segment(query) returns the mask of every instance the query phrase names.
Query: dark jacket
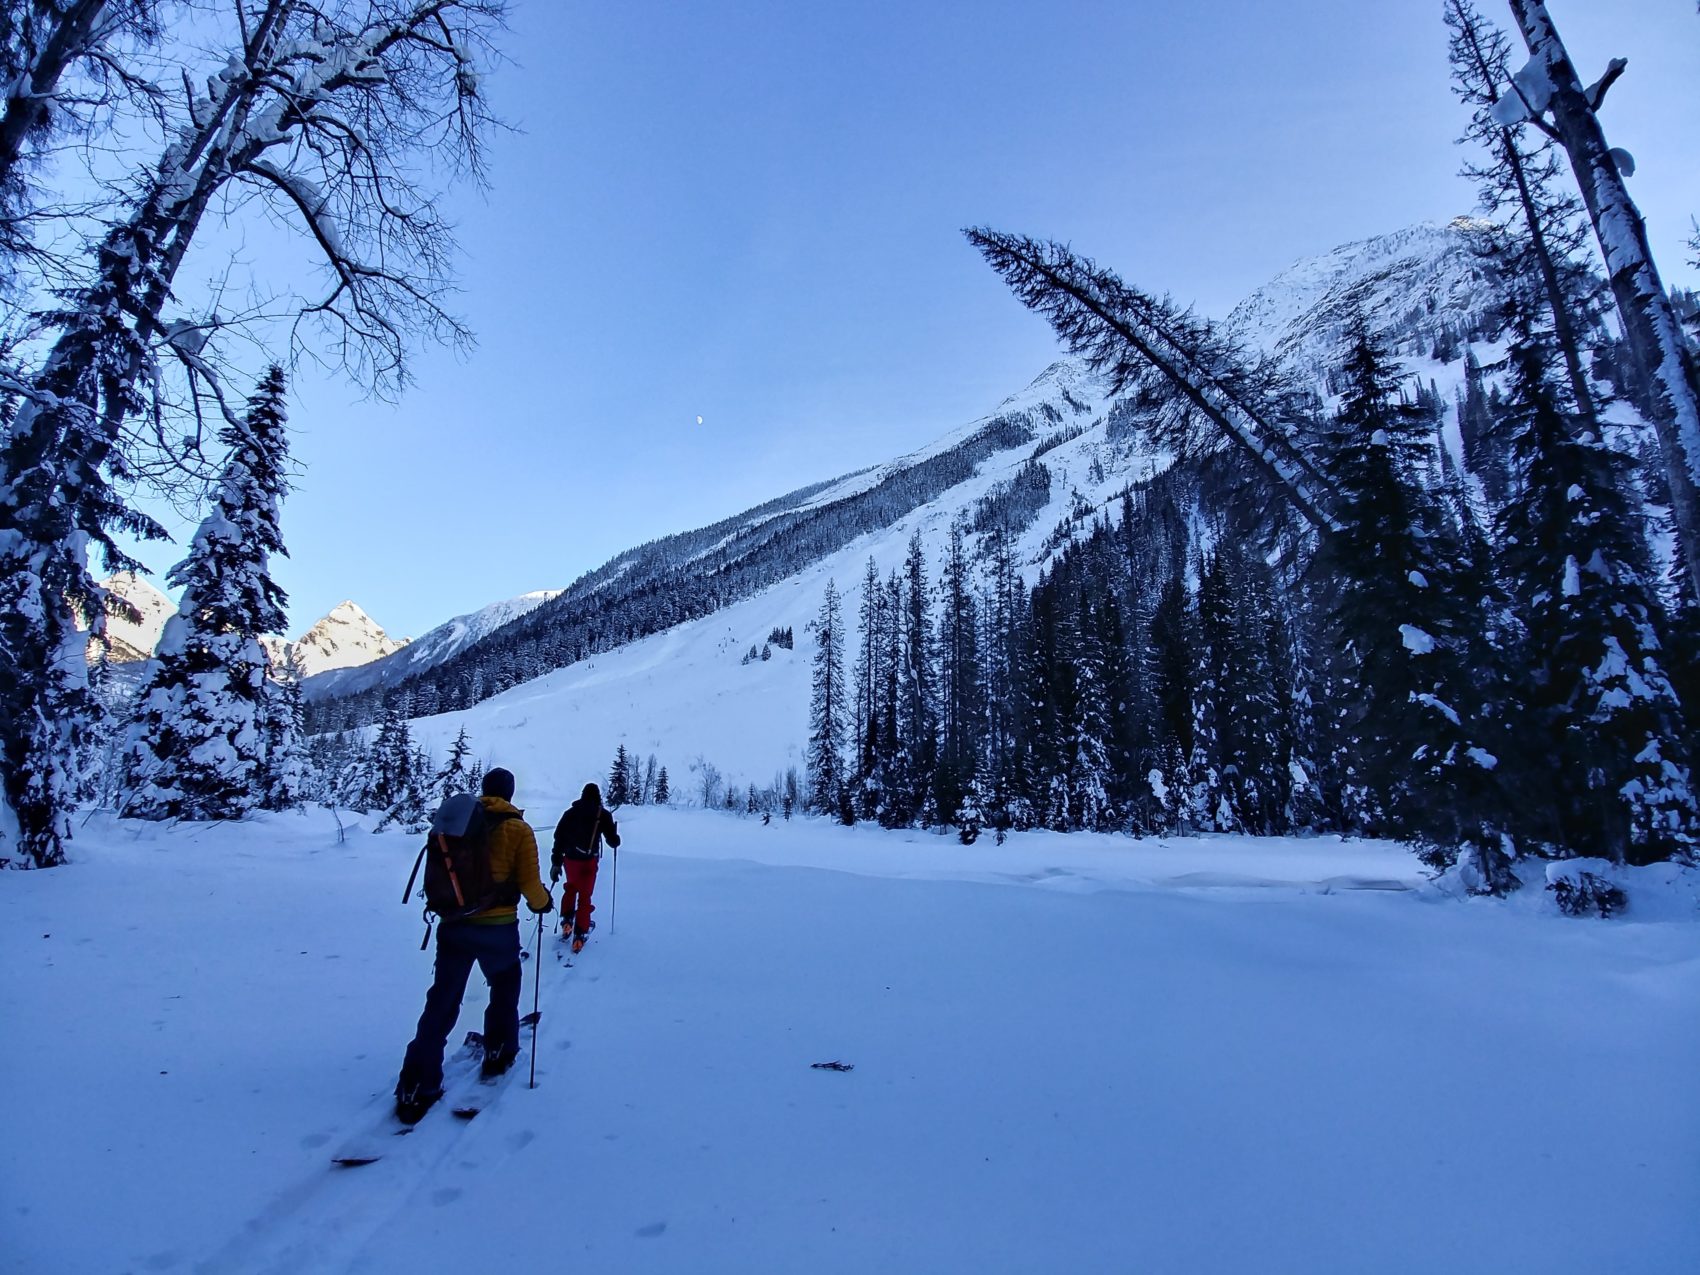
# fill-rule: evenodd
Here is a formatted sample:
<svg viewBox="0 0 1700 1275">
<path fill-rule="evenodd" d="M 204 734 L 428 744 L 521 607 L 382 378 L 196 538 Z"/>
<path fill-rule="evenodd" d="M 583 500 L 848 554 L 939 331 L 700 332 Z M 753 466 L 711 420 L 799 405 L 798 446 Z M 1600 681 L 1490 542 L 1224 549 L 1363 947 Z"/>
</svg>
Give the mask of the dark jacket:
<svg viewBox="0 0 1700 1275">
<path fill-rule="evenodd" d="M 555 830 L 552 851 L 552 867 L 559 867 L 566 859 L 591 860 L 600 858 L 602 841 L 617 849 L 621 844 L 616 822 L 611 813 L 581 798 L 564 813 Z"/>
</svg>

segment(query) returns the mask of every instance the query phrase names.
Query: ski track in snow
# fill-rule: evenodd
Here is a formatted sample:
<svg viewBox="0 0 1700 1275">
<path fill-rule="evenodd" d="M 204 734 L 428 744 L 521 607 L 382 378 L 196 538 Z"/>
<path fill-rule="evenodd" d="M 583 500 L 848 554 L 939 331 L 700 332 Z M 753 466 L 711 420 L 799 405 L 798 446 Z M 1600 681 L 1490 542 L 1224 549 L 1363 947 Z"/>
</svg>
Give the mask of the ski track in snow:
<svg viewBox="0 0 1700 1275">
<path fill-rule="evenodd" d="M 1218 837 L 1166 843 L 1032 833 L 964 848 L 948 837 L 643 807 L 625 811 L 617 918 L 605 869 L 596 938 L 570 968 L 548 927 L 536 1090 L 527 1090 L 524 1054 L 495 1102 L 465 1125 L 438 1109 L 382 1161 L 340 1170 L 328 1158 L 385 1101 L 430 976 L 416 909 L 398 903 L 416 839 L 354 828 L 340 845 L 328 813 L 198 828 L 90 821 L 70 868 L 0 877 L 0 1020 L 40 1035 L 43 1082 L 0 1115 L 0 1270 L 20 1272 L 365 1272 L 503 1268 L 517 1263 L 618 1272 L 1315 1272 L 1687 1272 L 1700 1243 L 1694 1059 L 1700 1055 L 1700 873 L 1667 874 L 1614 922 L 1568 921 L 1533 887 L 1505 902 L 1454 900 L 1423 880 L 1407 852 L 1387 844 Z M 482 1016 L 483 982 L 475 975 L 455 1041 Z"/>
</svg>

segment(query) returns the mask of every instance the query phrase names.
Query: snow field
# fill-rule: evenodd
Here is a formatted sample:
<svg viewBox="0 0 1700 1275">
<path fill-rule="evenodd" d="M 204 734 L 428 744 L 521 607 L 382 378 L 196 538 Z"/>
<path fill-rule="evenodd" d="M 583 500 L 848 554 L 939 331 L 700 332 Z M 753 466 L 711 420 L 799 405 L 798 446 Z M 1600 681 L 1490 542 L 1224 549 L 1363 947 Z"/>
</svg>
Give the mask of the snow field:
<svg viewBox="0 0 1700 1275">
<path fill-rule="evenodd" d="M 626 812 L 616 918 L 605 867 L 597 936 L 571 969 L 546 940 L 537 1090 L 520 1075 L 468 1126 L 429 1116 L 417 1149 L 360 1170 L 333 1170 L 325 1160 L 373 1095 L 388 1091 L 430 975 L 416 911 L 398 902 L 416 839 L 355 829 L 340 846 L 329 815 L 261 817 L 238 826 L 170 828 L 92 820 L 73 867 L 0 877 L 0 1020 L 12 1026 L 19 1095 L 0 1118 L 0 1270 L 35 1272 L 512 1269 L 626 1271 L 1688 1271 L 1699 1246 L 1700 1108 L 1691 1077 L 1700 1046 L 1700 926 L 1684 921 L 1568 922 L 1530 891 L 1508 903 L 1453 901 L 1419 880 L 1398 848 L 1333 840 L 1145 842 L 1036 834 L 965 848 L 948 838 L 640 807 Z M 477 978 L 459 1029 L 477 1026 L 484 994 Z"/>
</svg>

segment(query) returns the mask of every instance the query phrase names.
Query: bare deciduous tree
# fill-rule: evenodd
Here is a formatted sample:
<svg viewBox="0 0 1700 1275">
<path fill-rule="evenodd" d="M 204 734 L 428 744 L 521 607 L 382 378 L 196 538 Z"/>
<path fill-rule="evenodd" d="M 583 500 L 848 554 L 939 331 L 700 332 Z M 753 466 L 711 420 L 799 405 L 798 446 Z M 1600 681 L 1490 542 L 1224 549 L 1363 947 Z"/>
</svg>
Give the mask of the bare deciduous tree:
<svg viewBox="0 0 1700 1275">
<path fill-rule="evenodd" d="M 149 440 L 166 444 L 161 388 L 172 367 L 189 379 L 191 400 L 209 396 L 226 416 L 218 352 L 254 329 L 282 322 L 297 349 L 317 347 L 327 360 L 382 393 L 407 384 L 409 351 L 420 338 L 463 344 L 470 334 L 446 307 L 455 242 L 431 180 L 481 175 L 481 138 L 493 123 L 480 90 L 480 69 L 495 57 L 490 41 L 505 15 L 503 0 L 230 0 L 224 11 L 236 37 L 228 56 L 201 85 L 185 73 L 165 145 L 155 164 L 133 176 L 134 195 L 95 247 L 92 277 L 52 318 L 52 343 L 35 373 L 2 387 L 18 395 L 20 407 L 0 443 L 0 749 L 8 811 L 0 811 L 0 834 L 17 840 L 0 855 L 41 866 L 62 861 L 70 797 L 63 779 L 85 690 L 78 616 L 98 635 L 108 601 L 87 570 L 87 550 L 98 545 L 110 570 L 133 565 L 112 538 L 117 529 L 147 538 L 161 531 L 120 494 L 139 473 Z M 227 320 L 170 318 L 178 275 L 204 223 L 245 215 L 260 205 L 305 235 L 326 268 L 323 291 L 247 315 L 247 333 Z"/>
<path fill-rule="evenodd" d="M 74 122 L 89 127 L 96 110 L 118 96 L 152 97 L 155 87 L 125 60 L 123 45 L 156 40 L 161 0 L 0 0 L 0 89 L 5 95 L 0 110 L 0 286 L 13 282 L 17 263 L 35 253 L 31 225 L 39 209 L 30 171 L 53 137 L 75 131 Z M 69 81 L 74 68 L 82 73 L 75 84 Z"/>
</svg>

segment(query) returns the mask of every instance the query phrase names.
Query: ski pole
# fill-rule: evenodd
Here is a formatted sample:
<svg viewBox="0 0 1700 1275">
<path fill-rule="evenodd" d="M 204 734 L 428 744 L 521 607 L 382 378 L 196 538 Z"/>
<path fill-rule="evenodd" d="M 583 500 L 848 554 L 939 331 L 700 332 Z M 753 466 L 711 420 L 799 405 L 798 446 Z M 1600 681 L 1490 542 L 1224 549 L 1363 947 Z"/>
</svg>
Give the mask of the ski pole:
<svg viewBox="0 0 1700 1275">
<path fill-rule="evenodd" d="M 541 963 L 541 941 L 543 929 L 542 915 L 537 918 L 536 947 L 533 970 L 534 980 L 534 1008 L 531 1016 L 532 1044 L 530 1063 L 530 1075 L 528 1088 L 535 1088 L 537 1026 L 540 1015 L 540 989 L 542 968 Z"/>
<path fill-rule="evenodd" d="M 612 936 L 615 932 L 617 916 L 618 847 L 614 847 L 612 854 L 611 890 L 610 899 L 610 935 Z"/>
</svg>

